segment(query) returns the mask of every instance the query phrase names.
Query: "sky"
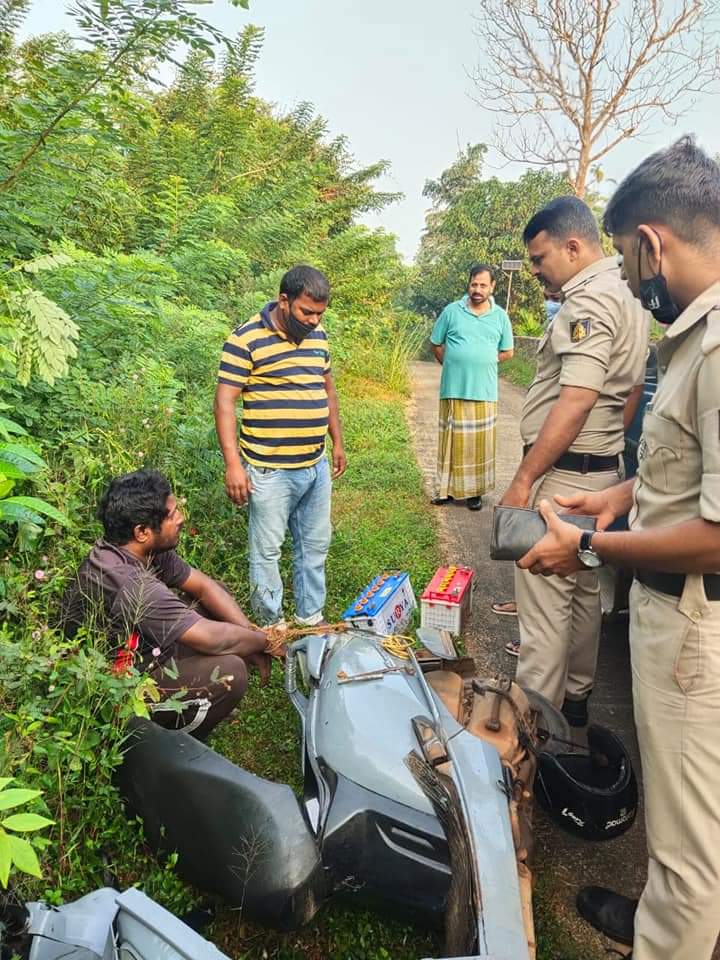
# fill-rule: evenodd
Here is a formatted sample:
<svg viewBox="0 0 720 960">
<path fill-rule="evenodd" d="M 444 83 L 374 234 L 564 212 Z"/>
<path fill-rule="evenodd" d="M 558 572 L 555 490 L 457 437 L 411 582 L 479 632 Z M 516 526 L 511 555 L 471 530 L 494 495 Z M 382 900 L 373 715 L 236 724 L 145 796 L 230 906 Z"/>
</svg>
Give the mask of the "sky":
<svg viewBox="0 0 720 960">
<path fill-rule="evenodd" d="M 417 251 L 428 203 L 421 193 L 426 180 L 438 177 L 467 143 L 491 142 L 493 117 L 472 99 L 473 86 L 470 75 L 481 61 L 473 16 L 482 0 L 252 0 L 249 12 L 234 7 L 226 0 L 215 0 L 200 12 L 232 36 L 250 22 L 265 28 L 265 44 L 257 69 L 256 93 L 285 112 L 301 101 L 310 101 L 327 121 L 330 135 L 344 134 L 358 165 L 363 166 L 384 158 L 391 162 L 390 174 L 378 182 L 379 189 L 402 192 L 405 198 L 380 213 L 363 218 L 371 226 L 381 226 L 398 237 L 398 249 L 410 261 Z M 695 132 L 704 148 L 720 154 L 720 125 L 711 122 L 711 97 L 706 95 L 673 127 L 659 120 L 649 135 L 620 145 L 602 164 L 608 182 L 619 179 L 648 153 L 686 132 Z M 22 31 L 23 36 L 71 27 L 62 0 L 35 0 Z M 523 172 L 517 165 L 506 167 L 498 156 L 490 153 L 486 172 L 513 180 Z"/>
</svg>

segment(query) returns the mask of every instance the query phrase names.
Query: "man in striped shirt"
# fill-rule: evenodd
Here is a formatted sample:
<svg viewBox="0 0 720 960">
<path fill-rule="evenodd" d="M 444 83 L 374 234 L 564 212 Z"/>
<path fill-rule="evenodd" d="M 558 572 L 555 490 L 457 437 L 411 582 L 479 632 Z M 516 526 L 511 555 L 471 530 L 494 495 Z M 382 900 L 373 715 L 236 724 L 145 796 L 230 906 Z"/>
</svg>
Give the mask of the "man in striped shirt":
<svg viewBox="0 0 720 960">
<path fill-rule="evenodd" d="M 325 439 L 328 431 L 332 441 L 332 480 L 340 476 L 346 468 L 336 390 L 331 373 L 327 336 L 320 323 L 331 293 L 328 280 L 321 272 L 305 264 L 290 269 L 282 278 L 278 300 L 265 305 L 260 313 L 235 329 L 223 347 L 215 400 L 216 428 L 226 467 L 225 484 L 228 497 L 239 506 L 249 505 L 249 559 L 252 607 L 257 617 L 268 624 L 282 622 L 283 587 L 279 572 L 281 549 L 288 527 L 293 541 L 293 574 L 296 620 L 307 625 L 322 623 L 325 598 L 325 563 L 330 541 L 331 473 L 325 453 Z M 237 431 L 236 404 L 242 397 L 242 411 L 239 437 Z"/>
</svg>

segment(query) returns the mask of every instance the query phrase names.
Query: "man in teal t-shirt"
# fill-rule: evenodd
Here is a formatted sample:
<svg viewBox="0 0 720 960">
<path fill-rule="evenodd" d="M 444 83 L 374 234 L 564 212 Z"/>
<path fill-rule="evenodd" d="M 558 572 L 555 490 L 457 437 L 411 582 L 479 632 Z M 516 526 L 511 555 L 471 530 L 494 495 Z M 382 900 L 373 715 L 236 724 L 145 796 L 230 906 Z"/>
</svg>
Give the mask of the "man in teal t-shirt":
<svg viewBox="0 0 720 960">
<path fill-rule="evenodd" d="M 494 303 L 495 271 L 487 264 L 474 264 L 470 271 L 467 294 L 460 300 L 448 305 L 437 319 L 430 338 L 433 353 L 442 367 L 440 394 L 437 488 L 432 503 L 441 504 L 464 498 L 470 510 L 482 509 L 482 495 L 495 487 L 495 434 L 498 388 L 498 362 L 513 356 L 513 338 L 510 320 L 506 312 Z"/>
</svg>

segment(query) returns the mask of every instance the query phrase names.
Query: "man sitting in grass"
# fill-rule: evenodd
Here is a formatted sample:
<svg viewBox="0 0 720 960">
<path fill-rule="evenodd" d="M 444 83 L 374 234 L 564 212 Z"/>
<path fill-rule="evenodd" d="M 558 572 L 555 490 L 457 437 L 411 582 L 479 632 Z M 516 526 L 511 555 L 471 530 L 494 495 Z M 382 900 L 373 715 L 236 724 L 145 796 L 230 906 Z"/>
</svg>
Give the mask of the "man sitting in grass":
<svg viewBox="0 0 720 960">
<path fill-rule="evenodd" d="M 99 513 L 105 536 L 97 541 L 66 590 L 62 603 L 63 629 L 72 638 L 82 624 L 106 633 L 114 649 L 114 669 L 121 673 L 133 666 L 155 678 L 163 699 L 180 691 L 181 711 L 176 704 L 153 704 L 153 719 L 162 726 L 181 729 L 202 740 L 235 707 L 246 691 L 248 665 L 256 666 L 265 682 L 270 672 L 266 633 L 250 623 L 228 591 L 220 584 L 182 560 L 175 550 L 185 520 L 167 479 L 157 471 L 145 469 L 114 478 L 102 498 Z M 195 602 L 192 606 L 176 594 L 176 589 Z"/>
</svg>

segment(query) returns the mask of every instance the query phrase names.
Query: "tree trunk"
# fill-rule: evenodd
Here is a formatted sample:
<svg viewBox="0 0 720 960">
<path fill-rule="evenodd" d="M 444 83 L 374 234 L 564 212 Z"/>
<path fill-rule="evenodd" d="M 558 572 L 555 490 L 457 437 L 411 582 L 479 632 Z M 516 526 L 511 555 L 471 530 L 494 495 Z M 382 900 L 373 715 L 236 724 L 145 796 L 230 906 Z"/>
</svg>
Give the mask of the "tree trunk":
<svg viewBox="0 0 720 960">
<path fill-rule="evenodd" d="M 590 165 L 590 143 L 583 143 L 581 146 L 576 174 L 573 183 L 576 196 L 583 200 L 587 187 L 587 181 Z"/>
</svg>

